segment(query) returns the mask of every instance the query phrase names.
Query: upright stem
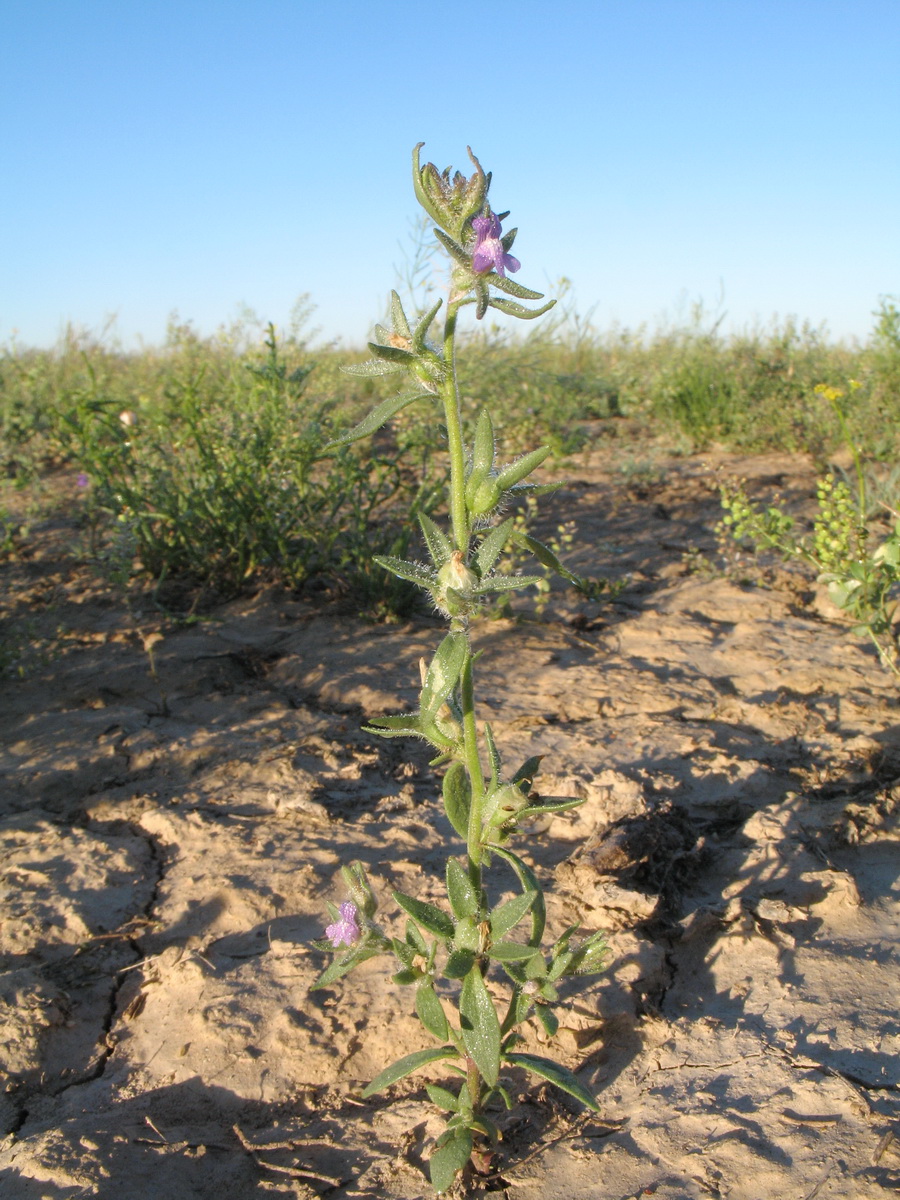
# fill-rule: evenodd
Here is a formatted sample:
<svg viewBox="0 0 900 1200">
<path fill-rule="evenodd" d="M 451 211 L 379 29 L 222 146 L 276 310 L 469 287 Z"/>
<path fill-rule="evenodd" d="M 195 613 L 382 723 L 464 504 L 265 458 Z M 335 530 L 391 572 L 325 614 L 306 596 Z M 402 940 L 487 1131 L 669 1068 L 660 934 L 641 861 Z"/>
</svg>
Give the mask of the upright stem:
<svg viewBox="0 0 900 1200">
<path fill-rule="evenodd" d="M 456 375 L 455 352 L 455 339 L 458 309 L 458 304 L 451 303 L 448 308 L 444 332 L 444 359 L 448 373 L 442 387 L 451 471 L 450 503 L 453 538 L 457 550 L 462 553 L 464 560 L 468 557 L 469 539 L 469 527 L 465 501 L 465 461 L 460 404 Z"/>
<path fill-rule="evenodd" d="M 450 508 L 454 545 L 466 561 L 469 553 L 470 530 L 465 498 L 465 457 L 460 400 L 456 376 L 455 339 L 459 302 L 450 301 L 445 322 L 443 349 L 447 375 L 442 388 L 450 461 Z M 484 787 L 484 780 L 478 751 L 471 649 L 469 649 L 462 674 L 460 698 L 463 722 L 465 764 L 469 774 L 472 794 L 467 836 L 467 848 L 473 884 L 480 885 L 481 864 L 481 817 Z"/>
<path fill-rule="evenodd" d="M 469 652 L 463 669 L 461 683 L 461 703 L 463 722 L 465 764 L 468 770 L 471 784 L 471 798 L 467 834 L 467 849 L 470 865 L 470 875 L 476 888 L 480 893 L 482 813 L 484 790 L 484 780 L 478 751 L 474 701 L 474 693 L 471 652 Z"/>
</svg>

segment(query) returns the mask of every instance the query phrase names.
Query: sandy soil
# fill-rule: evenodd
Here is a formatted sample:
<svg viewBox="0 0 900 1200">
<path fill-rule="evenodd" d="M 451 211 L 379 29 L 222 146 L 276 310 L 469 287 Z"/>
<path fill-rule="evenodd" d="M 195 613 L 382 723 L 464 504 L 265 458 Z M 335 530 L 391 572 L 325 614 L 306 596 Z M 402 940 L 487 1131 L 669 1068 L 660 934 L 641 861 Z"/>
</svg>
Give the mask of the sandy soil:
<svg viewBox="0 0 900 1200">
<path fill-rule="evenodd" d="M 365 718 L 415 703 L 418 659 L 436 646 L 441 626 L 427 615 L 402 626 L 371 626 L 344 612 L 269 589 L 179 626 L 145 604 L 129 611 L 77 561 L 75 523 L 59 517 L 37 528 L 29 555 L 4 566 L 8 618 L 48 652 L 2 686 L 0 1148 L 0 1194 L 10 1200 L 221 1200 L 273 1195 L 410 1198 L 429 1195 L 422 1158 L 439 1125 L 417 1098 L 417 1076 L 387 1097 L 361 1102 L 360 1086 L 396 1057 L 430 1042 L 378 958 L 341 985 L 308 995 L 324 959 L 308 943 L 322 932 L 325 899 L 341 900 L 339 864 L 361 858 L 391 912 L 391 888 L 438 899 L 448 828 L 424 747 L 376 740 L 360 731 Z M 609 973 L 570 993 L 554 1049 L 600 1097 L 599 1117 L 524 1077 L 512 1081 L 523 1102 L 504 1119 L 504 1147 L 489 1187 L 516 1200 L 734 1199 L 829 1200 L 891 1196 L 900 1186 L 900 882 L 900 733 L 896 690 L 868 650 L 826 613 L 807 578 L 772 570 L 764 587 L 691 571 L 691 548 L 713 555 L 716 470 L 746 476 L 759 491 L 779 487 L 802 508 L 811 494 L 812 466 L 800 458 L 657 458 L 653 471 L 621 471 L 621 456 L 606 452 L 570 469 L 566 487 L 542 507 L 547 530 L 568 516 L 579 522 L 570 561 L 582 572 L 632 579 L 615 604 L 585 603 L 560 590 L 543 615 L 478 623 L 480 700 L 509 756 L 545 753 L 545 790 L 586 800 L 518 844 L 550 889 L 550 931 L 576 920 L 609 931 L 614 955 Z"/>
</svg>

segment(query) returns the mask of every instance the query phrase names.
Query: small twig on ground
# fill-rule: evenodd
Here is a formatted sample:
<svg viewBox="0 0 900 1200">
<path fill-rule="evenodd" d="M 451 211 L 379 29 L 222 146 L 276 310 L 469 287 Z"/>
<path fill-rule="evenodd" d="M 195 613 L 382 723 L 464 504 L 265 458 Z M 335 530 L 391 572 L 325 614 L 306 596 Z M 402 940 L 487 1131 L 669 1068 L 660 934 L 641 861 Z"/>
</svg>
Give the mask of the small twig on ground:
<svg viewBox="0 0 900 1200">
<path fill-rule="evenodd" d="M 302 1145 L 318 1144 L 331 1146 L 333 1144 L 323 1139 L 293 1139 L 283 1142 L 255 1144 L 248 1140 L 238 1125 L 234 1124 L 232 1128 L 242 1147 L 260 1168 L 295 1178 L 310 1178 L 334 1187 L 340 1186 L 342 1179 L 329 1176 L 305 1168 L 283 1167 L 261 1159 L 258 1152 L 262 1150 L 270 1151 L 280 1149 L 293 1150 Z"/>
</svg>

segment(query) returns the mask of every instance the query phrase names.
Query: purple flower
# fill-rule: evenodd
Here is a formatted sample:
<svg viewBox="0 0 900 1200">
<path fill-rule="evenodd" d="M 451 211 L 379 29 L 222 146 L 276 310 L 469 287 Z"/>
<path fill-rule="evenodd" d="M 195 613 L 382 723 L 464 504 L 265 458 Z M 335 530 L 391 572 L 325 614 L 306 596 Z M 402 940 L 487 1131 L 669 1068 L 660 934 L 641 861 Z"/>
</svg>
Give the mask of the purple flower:
<svg viewBox="0 0 900 1200">
<path fill-rule="evenodd" d="M 82 471 L 77 477 L 76 483 L 79 488 L 85 488 L 89 486 L 90 481 L 88 475 Z"/>
<path fill-rule="evenodd" d="M 495 214 L 473 218 L 472 225 L 477 237 L 472 262 L 472 269 L 479 274 L 495 270 L 500 276 L 505 276 L 505 268 L 514 273 L 520 269 L 520 262 L 513 256 L 505 252 L 500 238 L 501 232 L 501 223 Z"/>
<path fill-rule="evenodd" d="M 326 936 L 331 940 L 332 945 L 335 949 L 343 943 L 350 947 L 360 937 L 360 929 L 356 919 L 357 913 L 357 906 L 351 902 L 344 902 L 339 906 L 340 920 L 327 927 L 325 931 Z"/>
</svg>

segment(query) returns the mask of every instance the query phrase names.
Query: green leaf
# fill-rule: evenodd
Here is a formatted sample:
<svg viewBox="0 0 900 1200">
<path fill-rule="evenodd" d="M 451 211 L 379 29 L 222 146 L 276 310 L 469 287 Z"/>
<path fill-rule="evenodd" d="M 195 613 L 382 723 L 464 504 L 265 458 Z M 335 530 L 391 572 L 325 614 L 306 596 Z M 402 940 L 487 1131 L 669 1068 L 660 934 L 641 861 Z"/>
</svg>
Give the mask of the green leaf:
<svg viewBox="0 0 900 1200">
<path fill-rule="evenodd" d="M 392 949 L 404 968 L 411 968 L 418 951 L 412 944 L 407 941 L 401 941 L 396 938 L 391 938 Z"/>
<path fill-rule="evenodd" d="M 471 270 L 472 259 L 461 246 L 439 228 L 434 230 L 436 236 L 442 245 L 451 257 L 461 265 Z"/>
<path fill-rule="evenodd" d="M 385 401 L 374 409 L 369 415 L 351 429 L 326 445 L 322 450 L 327 451 L 348 445 L 375 432 L 394 416 L 414 402 L 419 399 L 431 398 L 428 393 L 414 391 L 403 393 Z"/>
<path fill-rule="evenodd" d="M 492 286 L 510 295 L 515 296 L 520 299 L 534 300 L 543 298 L 544 294 L 526 288 L 509 277 L 503 277 L 492 273 L 486 280 Z"/>
<path fill-rule="evenodd" d="M 373 560 L 396 576 L 417 584 L 428 590 L 437 585 L 437 577 L 435 573 L 423 564 L 401 559 L 391 556 L 385 556 L 375 555 Z"/>
<path fill-rule="evenodd" d="M 478 924 L 470 917 L 463 917 L 457 921 L 454 933 L 453 942 L 454 949 L 476 953 L 480 950 L 481 939 Z"/>
<path fill-rule="evenodd" d="M 535 890 L 529 889 L 505 902 L 492 911 L 490 918 L 492 937 L 498 941 L 521 920 L 530 910 L 538 894 Z"/>
<path fill-rule="evenodd" d="M 446 635 L 440 644 L 428 669 L 422 688 L 420 700 L 422 714 L 425 719 L 433 717 L 455 687 L 463 670 L 468 652 L 468 640 L 466 634 L 459 632 L 454 632 Z"/>
<path fill-rule="evenodd" d="M 444 967 L 444 975 L 448 978 L 456 979 L 465 978 L 472 969 L 475 959 L 475 955 L 473 951 L 461 949 L 455 949 L 448 957 Z"/>
<path fill-rule="evenodd" d="M 594 1098 L 570 1070 L 549 1059 L 527 1053 L 506 1053 L 503 1060 L 512 1065 L 519 1066 L 547 1080 L 576 1098 L 593 1111 L 599 1111 L 599 1106 Z"/>
<path fill-rule="evenodd" d="M 549 1037 L 555 1037 L 559 1028 L 559 1022 L 554 1012 L 548 1006 L 539 1004 L 535 1008 L 535 1014 L 539 1020 Z"/>
<path fill-rule="evenodd" d="M 417 983 L 422 974 L 414 969 L 404 969 L 392 975 L 392 981 L 399 986 L 409 986 Z"/>
<path fill-rule="evenodd" d="M 501 311 L 507 315 L 527 320 L 534 319 L 544 314 L 556 304 L 556 299 L 550 301 L 539 309 L 533 310 L 528 309 L 514 301 L 506 300 L 495 296 L 490 298 L 489 305 Z"/>
<path fill-rule="evenodd" d="M 394 331 L 401 336 L 408 338 L 410 337 L 410 328 L 403 307 L 401 300 L 396 290 L 392 290 L 391 295 L 391 319 Z"/>
<path fill-rule="evenodd" d="M 406 942 L 414 951 L 424 957 L 428 957 L 428 946 L 417 926 L 410 920 L 406 922 L 405 930 Z"/>
<path fill-rule="evenodd" d="M 525 478 L 545 460 L 550 452 L 550 446 L 543 446 L 521 456 L 505 467 L 498 475 L 496 483 L 505 491 Z"/>
<path fill-rule="evenodd" d="M 490 850 L 506 860 L 513 867 L 524 891 L 533 890 L 536 894 L 531 907 L 532 919 L 532 934 L 529 942 L 536 947 L 540 945 L 546 922 L 546 908 L 542 890 L 531 868 L 518 856 L 505 848 L 491 843 Z"/>
<path fill-rule="evenodd" d="M 537 584 L 541 582 L 541 576 L 492 576 L 471 590 L 471 595 L 484 595 L 512 590 L 516 590 Z"/>
<path fill-rule="evenodd" d="M 500 554 L 509 540 L 514 524 L 514 518 L 508 518 L 499 525 L 493 527 L 487 534 L 476 552 L 475 561 L 481 576 L 485 576 L 493 567 Z"/>
<path fill-rule="evenodd" d="M 500 962 L 513 962 L 530 960 L 538 951 L 532 946 L 509 941 L 499 941 L 493 943 L 489 951 L 490 957 Z"/>
<path fill-rule="evenodd" d="M 500 1025 L 494 1005 L 478 967 L 474 965 L 463 981 L 459 1002 L 460 1022 L 463 1040 L 466 1050 L 477 1066 L 482 1076 L 490 1087 L 495 1086 L 498 1079 L 500 1055 Z"/>
<path fill-rule="evenodd" d="M 448 768 L 444 776 L 442 791 L 445 809 L 449 820 L 457 834 L 465 840 L 468 835 L 468 824 L 471 801 L 471 787 L 467 770 L 461 762 L 455 761 Z"/>
<path fill-rule="evenodd" d="M 581 578 L 565 568 L 559 559 L 549 548 L 532 536 L 521 531 L 516 531 L 513 536 L 513 540 L 519 544 L 525 546 L 541 564 L 569 582 L 577 585 L 582 582 Z"/>
<path fill-rule="evenodd" d="M 360 377 L 371 377 L 382 376 L 399 373 L 403 368 L 393 363 L 375 359 L 361 363 L 345 365 L 340 369 L 345 373 Z"/>
<path fill-rule="evenodd" d="M 417 1014 L 427 1030 L 440 1040 L 445 1041 L 449 1035 L 449 1028 L 445 1013 L 431 983 L 422 981 L 417 988 L 415 1004 Z"/>
<path fill-rule="evenodd" d="M 418 513 L 418 519 L 436 570 L 440 568 L 448 561 L 452 554 L 453 548 L 451 541 L 430 517 L 423 513 Z"/>
<path fill-rule="evenodd" d="M 529 758 L 519 769 L 512 778 L 511 782 L 518 784 L 527 783 L 529 790 L 539 770 L 540 764 L 545 755 L 537 755 Z"/>
<path fill-rule="evenodd" d="M 433 1104 L 444 1111 L 459 1112 L 459 1099 L 447 1089 L 434 1084 L 425 1084 L 425 1090 Z"/>
<path fill-rule="evenodd" d="M 372 342 L 368 342 L 368 348 L 378 359 L 408 367 L 412 366 L 415 361 L 415 355 L 398 347 Z"/>
<path fill-rule="evenodd" d="M 424 737 L 420 713 L 414 713 L 372 718 L 367 726 L 363 727 L 364 731 L 387 737 L 415 734 Z"/>
<path fill-rule="evenodd" d="M 477 470 L 483 471 L 485 475 L 493 468 L 495 447 L 494 431 L 490 415 L 487 409 L 482 409 L 479 414 L 475 429 L 473 449 L 473 467 Z"/>
<path fill-rule="evenodd" d="M 556 813 L 568 810 L 586 803 L 584 798 L 572 798 L 553 802 L 527 806 L 519 811 L 518 816 L 520 820 L 533 816 L 538 816 Z"/>
<path fill-rule="evenodd" d="M 431 200 L 423 185 L 419 160 L 419 151 L 425 142 L 419 142 L 413 151 L 413 178 L 415 195 L 418 201 L 432 220 L 440 224 L 444 218 L 440 212 Z"/>
<path fill-rule="evenodd" d="M 350 954 L 345 954 L 338 957 L 324 970 L 309 990 L 314 991 L 328 986 L 368 959 L 377 955 L 382 952 L 380 948 L 374 947 L 367 947 L 363 946 L 354 947 Z"/>
<path fill-rule="evenodd" d="M 426 338 L 431 325 L 437 314 L 443 302 L 441 298 L 420 320 L 417 325 L 412 340 L 414 350 L 421 355 L 427 348 L 426 343 Z"/>
<path fill-rule="evenodd" d="M 365 1099 L 383 1090 L 424 1066 L 439 1059 L 459 1057 L 459 1053 L 454 1046 L 431 1047 L 411 1054 L 398 1060 L 381 1072 L 360 1094 Z"/>
<path fill-rule="evenodd" d="M 472 1134 L 468 1128 L 453 1129 L 451 1136 L 441 1143 L 431 1156 L 429 1162 L 429 1173 L 432 1186 L 438 1194 L 445 1192 L 451 1187 L 459 1171 L 464 1168 L 470 1157 L 472 1150 Z"/>
<path fill-rule="evenodd" d="M 484 726 L 484 735 L 487 746 L 489 760 L 491 768 L 491 775 L 490 784 L 487 790 L 492 791 L 496 788 L 499 782 L 502 765 L 501 758 L 494 738 L 492 729 L 489 723 L 485 721 Z"/>
<path fill-rule="evenodd" d="M 452 918 L 434 905 L 409 896 L 399 891 L 394 891 L 393 896 L 396 902 L 421 926 L 442 939 L 449 940 L 453 935 L 455 927 Z"/>
<path fill-rule="evenodd" d="M 480 906 L 479 897 L 465 868 L 455 858 L 449 858 L 446 867 L 446 879 L 448 894 L 452 910 L 458 918 L 473 918 L 478 914 Z"/>
</svg>

